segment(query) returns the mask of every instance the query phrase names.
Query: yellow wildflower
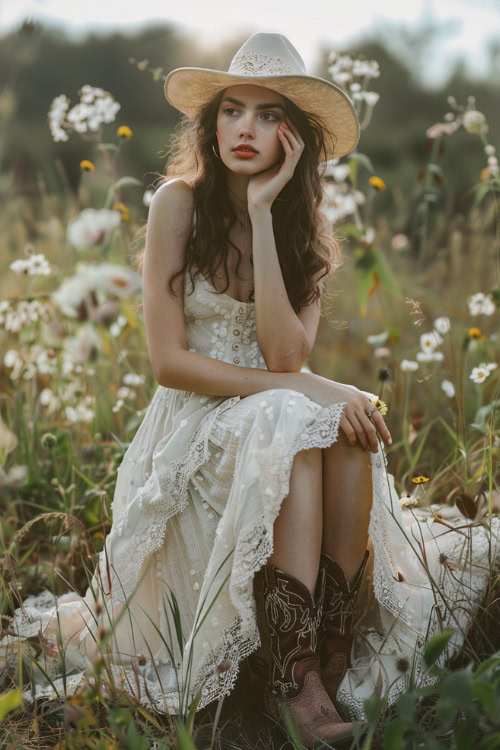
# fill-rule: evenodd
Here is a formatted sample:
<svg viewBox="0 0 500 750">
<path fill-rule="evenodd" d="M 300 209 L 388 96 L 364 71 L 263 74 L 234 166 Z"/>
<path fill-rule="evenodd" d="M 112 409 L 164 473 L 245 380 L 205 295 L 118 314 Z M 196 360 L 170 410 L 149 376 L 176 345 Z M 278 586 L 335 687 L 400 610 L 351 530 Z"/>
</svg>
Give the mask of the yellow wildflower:
<svg viewBox="0 0 500 750">
<path fill-rule="evenodd" d="M 385 402 L 383 402 L 380 398 L 376 397 L 375 399 L 370 399 L 372 404 L 378 409 L 382 416 L 384 416 L 387 414 L 388 408 Z"/>
<path fill-rule="evenodd" d="M 480 329 L 476 327 L 472 327 L 468 330 L 468 334 L 467 334 L 469 338 L 480 338 L 482 334 L 481 333 Z"/>
<path fill-rule="evenodd" d="M 121 202 L 117 202 L 112 205 L 112 209 L 120 211 L 122 221 L 128 221 L 129 219 L 129 210 L 127 206 Z"/>
<path fill-rule="evenodd" d="M 380 191 L 382 191 L 386 189 L 386 185 L 383 179 L 379 177 L 375 176 L 371 176 L 368 181 L 371 185 Z"/>
<path fill-rule="evenodd" d="M 480 181 L 484 182 L 488 181 L 490 174 L 490 170 L 488 166 L 481 169 L 480 174 Z"/>
<path fill-rule="evenodd" d="M 94 171 L 95 167 L 94 163 L 89 160 L 84 160 L 80 161 L 80 166 L 82 170 L 87 171 Z"/>
<path fill-rule="evenodd" d="M 122 138 L 128 139 L 129 138 L 133 135 L 133 132 L 130 127 L 126 125 L 123 125 L 117 128 L 117 135 Z"/>
<path fill-rule="evenodd" d="M 421 484 L 429 482 L 431 478 L 421 474 L 412 478 L 412 482 L 416 484 Z"/>
</svg>

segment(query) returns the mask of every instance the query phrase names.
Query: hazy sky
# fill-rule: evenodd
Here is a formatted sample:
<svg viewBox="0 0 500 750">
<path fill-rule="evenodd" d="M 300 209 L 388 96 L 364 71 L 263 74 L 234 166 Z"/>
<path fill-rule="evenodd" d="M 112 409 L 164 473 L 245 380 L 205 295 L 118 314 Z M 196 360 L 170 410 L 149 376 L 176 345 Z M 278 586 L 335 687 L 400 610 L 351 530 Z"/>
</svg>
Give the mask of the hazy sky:
<svg viewBox="0 0 500 750">
<path fill-rule="evenodd" d="M 389 21 L 414 27 L 428 17 L 446 23 L 446 32 L 438 46 L 429 56 L 423 73 L 425 80 L 438 82 L 444 78 L 457 56 L 464 53 L 471 74 L 483 74 L 486 67 L 486 42 L 488 38 L 500 39 L 500 0 L 377 0 L 350 0 L 344 3 L 331 0 L 209 0 L 124 0 L 85 0 L 79 3 L 68 0 L 0 0 L 0 31 L 14 29 L 25 17 L 64 26 L 71 34 L 78 35 L 88 30 L 131 29 L 155 21 L 172 21 L 182 30 L 199 34 L 200 42 L 208 47 L 231 38 L 236 32 L 277 31 L 285 34 L 301 53 L 308 69 L 315 64 L 318 42 L 333 48 L 340 48 L 358 37 L 369 28 L 382 29 Z M 497 66 L 500 81 L 500 60 Z"/>
</svg>

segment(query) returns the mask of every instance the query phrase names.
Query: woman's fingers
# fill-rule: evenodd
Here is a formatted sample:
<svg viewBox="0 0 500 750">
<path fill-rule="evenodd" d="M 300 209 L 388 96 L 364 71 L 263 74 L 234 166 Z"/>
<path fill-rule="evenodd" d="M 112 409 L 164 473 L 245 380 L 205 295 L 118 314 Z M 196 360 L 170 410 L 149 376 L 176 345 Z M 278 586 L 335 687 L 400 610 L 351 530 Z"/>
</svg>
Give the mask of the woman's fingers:
<svg viewBox="0 0 500 750">
<path fill-rule="evenodd" d="M 357 415 L 362 428 L 364 432 L 369 443 L 370 447 L 372 451 L 377 452 L 378 450 L 378 445 L 377 432 L 371 420 L 367 417 L 364 412 Z"/>
<path fill-rule="evenodd" d="M 303 140 L 298 131 L 292 123 L 288 121 L 282 123 L 282 125 L 287 128 L 291 135 L 300 147 L 303 148 L 305 144 Z"/>
<path fill-rule="evenodd" d="M 392 443 L 392 438 L 381 413 L 377 410 L 378 411 L 372 413 L 371 417 L 383 440 L 389 445 Z"/>
<path fill-rule="evenodd" d="M 292 153 L 295 153 L 299 158 L 302 151 L 304 145 L 303 141 L 296 136 L 292 130 L 286 123 L 282 122 L 278 128 L 278 132 L 283 136 L 282 143 L 284 139 L 288 144 L 290 148 Z"/>
<path fill-rule="evenodd" d="M 350 445 L 353 447 L 358 439 L 364 449 L 368 450 L 368 444 L 364 430 L 354 412 L 347 412 L 345 410 L 340 422 L 340 426 L 343 430 Z"/>
</svg>

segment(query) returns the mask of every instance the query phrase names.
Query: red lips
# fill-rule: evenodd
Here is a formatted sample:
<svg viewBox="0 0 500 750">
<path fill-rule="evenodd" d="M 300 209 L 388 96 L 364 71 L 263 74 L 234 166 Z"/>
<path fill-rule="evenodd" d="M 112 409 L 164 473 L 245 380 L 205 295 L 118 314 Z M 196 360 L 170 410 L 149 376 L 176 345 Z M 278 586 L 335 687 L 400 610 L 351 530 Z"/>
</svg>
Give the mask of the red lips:
<svg viewBox="0 0 500 750">
<path fill-rule="evenodd" d="M 241 143 L 234 148 L 233 151 L 247 151 L 255 153 L 258 153 L 257 150 L 248 144 Z"/>
</svg>

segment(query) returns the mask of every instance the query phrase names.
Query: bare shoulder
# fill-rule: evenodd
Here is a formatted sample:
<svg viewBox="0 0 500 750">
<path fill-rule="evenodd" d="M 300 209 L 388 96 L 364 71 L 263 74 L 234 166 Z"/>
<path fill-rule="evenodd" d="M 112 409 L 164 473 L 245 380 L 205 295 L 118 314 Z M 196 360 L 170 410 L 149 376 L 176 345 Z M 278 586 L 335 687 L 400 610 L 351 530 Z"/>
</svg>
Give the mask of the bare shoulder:
<svg viewBox="0 0 500 750">
<path fill-rule="evenodd" d="M 185 240 L 191 231 L 194 206 L 193 190 L 184 180 L 176 178 L 161 185 L 154 194 L 149 208 L 148 225 L 151 234 L 155 235 L 156 239 L 163 244 L 166 238 L 176 236 Z"/>
<path fill-rule="evenodd" d="M 182 207 L 191 207 L 193 203 L 193 189 L 181 178 L 174 178 L 161 184 L 159 188 L 155 191 L 153 198 L 151 202 L 151 206 L 158 203 L 164 206 L 170 204 L 177 208 Z"/>
</svg>

